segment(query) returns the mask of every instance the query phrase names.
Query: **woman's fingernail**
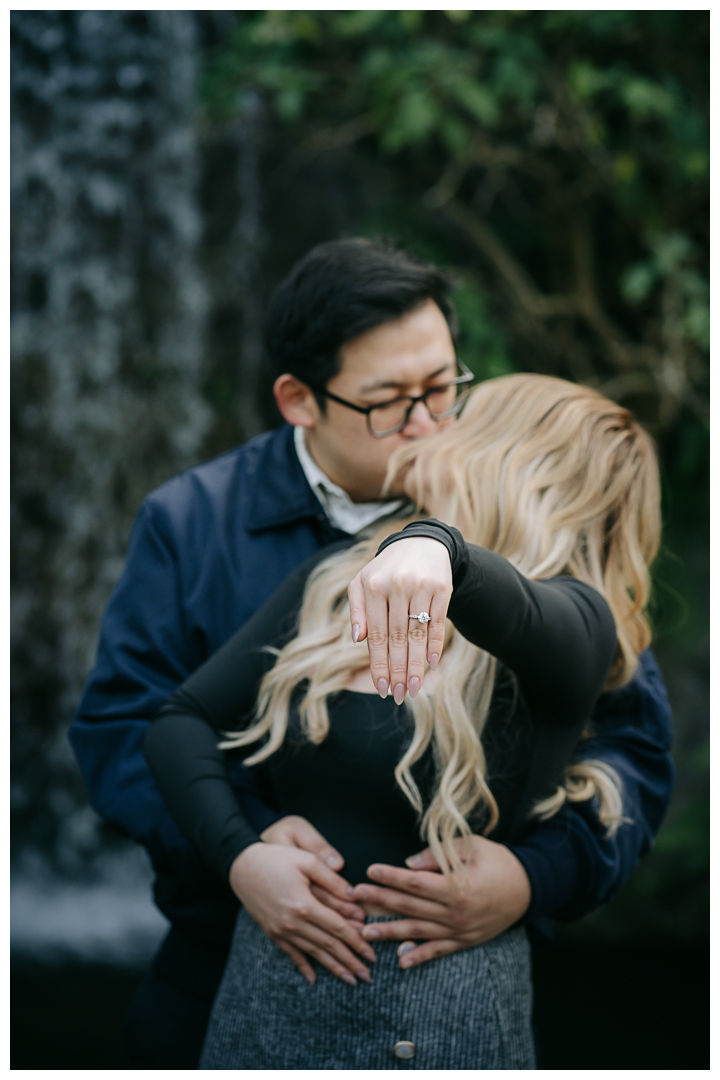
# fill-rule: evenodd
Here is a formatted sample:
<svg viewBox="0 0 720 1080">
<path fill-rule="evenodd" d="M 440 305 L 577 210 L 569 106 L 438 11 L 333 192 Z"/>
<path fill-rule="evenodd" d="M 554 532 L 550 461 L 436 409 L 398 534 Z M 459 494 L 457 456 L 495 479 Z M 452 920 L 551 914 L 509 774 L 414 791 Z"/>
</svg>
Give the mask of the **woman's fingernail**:
<svg viewBox="0 0 720 1080">
<path fill-rule="evenodd" d="M 415 698 L 419 692 L 420 686 L 420 681 L 418 677 L 411 677 L 408 684 L 408 691 L 411 698 Z"/>
<path fill-rule="evenodd" d="M 362 936 L 367 940 L 376 940 L 379 936 L 379 932 L 375 929 L 371 927 L 363 929 Z"/>
<path fill-rule="evenodd" d="M 399 963 L 402 968 L 408 968 L 413 966 L 414 962 L 413 958 L 409 955 L 407 955 L 402 957 Z"/>
<path fill-rule="evenodd" d="M 407 866 L 411 868 L 418 867 L 422 865 L 422 859 L 421 855 L 415 855 L 408 857 L 405 861 Z"/>
<path fill-rule="evenodd" d="M 373 981 L 371 976 L 368 972 L 361 971 L 357 972 L 357 977 L 363 981 L 368 984 L 372 984 Z"/>
<path fill-rule="evenodd" d="M 316 977 L 305 974 L 307 975 L 304 976 L 308 982 L 311 986 L 314 986 L 315 982 L 315 978 Z"/>
<path fill-rule="evenodd" d="M 405 685 L 401 683 L 397 683 L 393 690 L 393 697 L 397 705 L 402 704 L 405 696 Z"/>
<path fill-rule="evenodd" d="M 432 653 L 429 659 L 429 664 L 432 670 L 436 668 L 439 661 L 438 653 Z"/>
<path fill-rule="evenodd" d="M 378 692 L 382 698 L 386 698 L 388 691 L 388 681 L 384 678 L 379 678 L 377 685 Z"/>
<path fill-rule="evenodd" d="M 342 858 L 336 855 L 331 855 L 326 859 L 326 864 L 332 869 L 339 869 L 343 864 Z"/>
<path fill-rule="evenodd" d="M 352 886 L 348 886 L 347 893 L 348 898 L 353 899 L 354 897 L 354 887 Z"/>
<path fill-rule="evenodd" d="M 373 951 L 368 950 L 364 951 L 359 954 L 365 959 L 372 963 L 376 962 L 376 957 Z"/>
<path fill-rule="evenodd" d="M 342 973 L 340 977 L 343 981 L 345 981 L 348 985 L 357 986 L 357 982 L 355 978 L 351 974 L 347 973 Z"/>
<path fill-rule="evenodd" d="M 357 643 L 359 635 L 359 624 L 353 624 L 352 629 L 352 638 L 354 643 Z"/>
<path fill-rule="evenodd" d="M 413 950 L 416 946 L 414 942 L 410 941 L 405 941 L 400 944 L 397 949 L 397 954 L 400 959 L 407 953 Z"/>
</svg>

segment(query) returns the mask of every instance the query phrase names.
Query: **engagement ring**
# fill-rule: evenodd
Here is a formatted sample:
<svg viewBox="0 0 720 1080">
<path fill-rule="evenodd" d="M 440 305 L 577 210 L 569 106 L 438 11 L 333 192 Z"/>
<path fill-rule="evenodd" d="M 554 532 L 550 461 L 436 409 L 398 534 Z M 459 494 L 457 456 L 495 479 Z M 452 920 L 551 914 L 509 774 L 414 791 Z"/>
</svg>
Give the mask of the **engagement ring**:
<svg viewBox="0 0 720 1080">
<path fill-rule="evenodd" d="M 430 615 L 426 612 L 422 612 L 416 615 L 409 614 L 409 619 L 417 619 L 421 623 L 430 623 Z"/>
</svg>

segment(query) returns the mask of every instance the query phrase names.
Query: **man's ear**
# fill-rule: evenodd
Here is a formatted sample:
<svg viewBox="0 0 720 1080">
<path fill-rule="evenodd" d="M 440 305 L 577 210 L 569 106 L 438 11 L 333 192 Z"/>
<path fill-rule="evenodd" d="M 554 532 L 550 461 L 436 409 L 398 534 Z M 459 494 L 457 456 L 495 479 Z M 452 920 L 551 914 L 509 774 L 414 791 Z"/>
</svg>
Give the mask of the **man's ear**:
<svg viewBox="0 0 720 1080">
<path fill-rule="evenodd" d="M 273 391 L 279 409 L 284 419 L 294 426 L 313 428 L 317 424 L 321 414 L 316 398 L 308 386 L 290 374 L 283 374 L 278 377 L 274 384 Z"/>
</svg>

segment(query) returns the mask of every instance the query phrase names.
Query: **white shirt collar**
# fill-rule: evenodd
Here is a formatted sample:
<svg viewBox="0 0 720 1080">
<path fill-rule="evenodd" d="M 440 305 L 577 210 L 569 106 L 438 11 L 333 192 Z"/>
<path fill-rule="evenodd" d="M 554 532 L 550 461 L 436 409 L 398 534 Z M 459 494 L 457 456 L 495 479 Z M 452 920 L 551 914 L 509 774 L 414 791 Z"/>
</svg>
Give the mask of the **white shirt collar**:
<svg viewBox="0 0 720 1080">
<path fill-rule="evenodd" d="M 391 515 L 400 509 L 410 505 L 406 499 L 397 499 L 389 502 L 385 500 L 358 504 L 353 502 L 344 490 L 328 478 L 311 456 L 306 445 L 304 427 L 294 426 L 294 438 L 297 455 L 309 484 L 322 506 L 331 524 L 337 528 L 351 535 L 359 534 L 381 519 Z"/>
</svg>

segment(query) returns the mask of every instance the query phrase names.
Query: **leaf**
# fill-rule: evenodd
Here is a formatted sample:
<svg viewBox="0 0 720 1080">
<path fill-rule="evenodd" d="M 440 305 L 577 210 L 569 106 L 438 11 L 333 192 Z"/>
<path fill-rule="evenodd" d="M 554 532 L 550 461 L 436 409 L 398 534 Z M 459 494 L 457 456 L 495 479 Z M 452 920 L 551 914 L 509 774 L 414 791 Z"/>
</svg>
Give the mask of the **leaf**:
<svg viewBox="0 0 720 1080">
<path fill-rule="evenodd" d="M 577 60 L 572 64 L 568 73 L 568 84 L 571 90 L 578 99 L 585 102 L 590 102 L 600 91 L 610 88 L 615 84 L 616 76 L 614 72 L 600 70 L 585 60 Z"/>
<path fill-rule="evenodd" d="M 466 124 L 460 119 L 454 116 L 445 116 L 441 123 L 441 128 L 442 136 L 446 146 L 453 155 L 459 156 L 467 150 L 470 144 L 470 134 Z"/>
<path fill-rule="evenodd" d="M 517 56 L 511 54 L 501 56 L 496 66 L 493 81 L 496 92 L 499 96 L 510 98 L 521 104 L 530 105 L 534 102 L 537 94 L 537 82 L 533 73 L 527 63 L 522 63 Z"/>
<path fill-rule="evenodd" d="M 652 248 L 654 256 L 661 273 L 666 274 L 670 273 L 692 254 L 693 246 L 688 236 L 680 232 L 655 235 L 652 244 Z"/>
<path fill-rule="evenodd" d="M 334 23 L 334 27 L 340 36 L 349 38 L 363 36 L 370 34 L 386 16 L 386 11 L 372 11 L 365 10 L 339 13 Z"/>
<path fill-rule="evenodd" d="M 710 310 L 708 304 L 700 300 L 694 300 L 689 305 L 684 321 L 686 330 L 689 337 L 704 350 L 710 349 Z"/>
<path fill-rule="evenodd" d="M 627 153 L 616 156 L 614 164 L 614 172 L 616 179 L 622 183 L 630 182 L 636 176 L 638 169 L 638 163 L 637 159 L 634 155 Z"/>
<path fill-rule="evenodd" d="M 303 108 L 303 96 L 296 87 L 283 90 L 277 94 L 275 101 L 277 113 L 281 118 L 287 122 L 293 122 L 301 115 Z"/>
<path fill-rule="evenodd" d="M 672 95 L 657 83 L 644 78 L 636 77 L 621 81 L 619 89 L 621 98 L 627 106 L 630 112 L 636 119 L 643 120 L 653 116 L 668 118 L 675 112 L 675 101 Z"/>
<path fill-rule="evenodd" d="M 322 32 L 319 20 L 309 13 L 305 12 L 303 13 L 297 13 L 293 21 L 293 28 L 296 36 L 305 41 L 313 42 L 319 40 Z"/>
<path fill-rule="evenodd" d="M 454 97 L 473 118 L 483 125 L 492 126 L 497 121 L 499 113 L 498 104 L 495 96 L 489 88 L 459 74 L 457 77 L 451 80 L 451 86 Z"/>
<path fill-rule="evenodd" d="M 440 111 L 432 93 L 424 87 L 417 86 L 410 89 L 403 95 L 394 111 L 391 121 L 382 139 L 384 147 L 391 152 L 397 151 L 408 145 L 418 144 L 426 140 L 437 124 L 440 117 Z"/>
<path fill-rule="evenodd" d="M 422 24 L 424 11 L 418 10 L 400 10 L 398 14 L 400 22 L 406 31 L 411 34 L 417 32 Z"/>
<path fill-rule="evenodd" d="M 380 78 L 393 68 L 393 56 L 389 49 L 383 46 L 369 47 L 365 55 L 360 59 L 359 66 L 359 73 L 362 78 L 373 80 Z"/>
<path fill-rule="evenodd" d="M 253 24 L 249 32 L 250 40 L 259 47 L 269 45 L 284 44 L 293 41 L 295 37 L 295 31 L 289 17 L 290 13 L 281 11 L 269 11 L 264 13 L 265 17 Z"/>
<path fill-rule="evenodd" d="M 634 304 L 642 302 L 649 294 L 658 279 L 658 270 L 652 261 L 645 261 L 634 264 L 626 270 L 621 279 L 620 286 L 622 294 L 627 301 Z"/>
<path fill-rule="evenodd" d="M 683 157 L 683 170 L 688 178 L 694 180 L 705 178 L 709 173 L 710 157 L 708 151 L 693 149 Z"/>
</svg>

